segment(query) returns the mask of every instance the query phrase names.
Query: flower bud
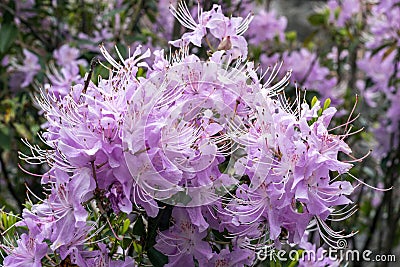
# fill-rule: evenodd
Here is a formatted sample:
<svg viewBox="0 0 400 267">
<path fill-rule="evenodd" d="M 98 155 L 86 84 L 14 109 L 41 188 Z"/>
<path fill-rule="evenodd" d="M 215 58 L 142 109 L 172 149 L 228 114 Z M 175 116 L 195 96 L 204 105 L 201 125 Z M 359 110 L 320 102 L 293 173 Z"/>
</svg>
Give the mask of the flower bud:
<svg viewBox="0 0 400 267">
<path fill-rule="evenodd" d="M 224 37 L 221 42 L 218 46 L 217 50 L 230 50 L 232 48 L 232 44 L 230 38 L 230 36 L 226 36 L 228 37 Z"/>
</svg>

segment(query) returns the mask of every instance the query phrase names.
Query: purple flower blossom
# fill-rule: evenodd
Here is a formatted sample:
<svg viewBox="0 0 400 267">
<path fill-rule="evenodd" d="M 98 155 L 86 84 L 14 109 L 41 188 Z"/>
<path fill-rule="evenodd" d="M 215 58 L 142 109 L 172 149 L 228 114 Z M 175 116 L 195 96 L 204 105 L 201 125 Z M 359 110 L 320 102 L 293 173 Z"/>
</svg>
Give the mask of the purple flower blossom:
<svg viewBox="0 0 400 267">
<path fill-rule="evenodd" d="M 390 0 L 388 1 L 381 1 L 374 5 L 371 10 L 371 14 L 367 18 L 367 24 L 369 27 L 370 32 L 366 43 L 366 47 L 370 49 L 374 49 L 386 43 L 392 43 L 395 45 L 400 46 L 399 38 L 400 20 L 400 8 L 398 0 Z"/>
<path fill-rule="evenodd" d="M 227 267 L 237 267 L 247 265 L 252 265 L 254 258 L 254 252 L 248 249 L 242 249 L 237 247 L 232 250 L 231 252 L 229 249 L 222 249 L 218 254 L 214 254 L 212 258 L 211 258 L 209 262 L 210 266 Z"/>
<path fill-rule="evenodd" d="M 198 22 L 199 23 L 195 22 L 186 5 L 185 2 L 178 2 L 178 9 L 175 9 L 171 4 L 170 10 L 177 20 L 185 27 L 193 31 L 188 33 L 183 34 L 181 39 L 175 41 L 171 41 L 170 44 L 178 47 L 186 45 L 190 43 L 200 47 L 202 39 L 206 34 L 206 25 L 212 15 L 216 12 L 215 9 L 221 7 L 214 6 L 212 10 L 207 12 L 202 12 L 198 6 Z"/>
<path fill-rule="evenodd" d="M 330 11 L 330 19 L 329 17 L 330 22 L 334 23 L 338 26 L 340 27 L 344 27 L 346 22 L 350 20 L 354 15 L 360 12 L 361 5 L 359 0 L 344 0 L 340 2 L 337 0 L 330 0 L 327 5 Z M 336 15 L 338 11 L 338 16 L 336 16 Z"/>
<path fill-rule="evenodd" d="M 86 61 L 82 59 L 78 59 L 80 55 L 79 50 L 76 48 L 71 47 L 67 44 L 63 44 L 59 49 L 54 51 L 53 55 L 58 65 L 63 67 L 64 68 L 72 68 L 70 67 L 76 68 L 78 65 L 87 66 L 87 62 Z"/>
<path fill-rule="evenodd" d="M 48 249 L 48 245 L 42 240 L 39 240 L 26 234 L 22 234 L 19 240 L 17 240 L 17 245 L 15 248 L 11 248 L 8 256 L 4 258 L 3 266 L 18 267 L 42 267 L 41 260 L 46 254 Z"/>
<path fill-rule="evenodd" d="M 285 16 L 278 17 L 275 11 L 273 10 L 269 12 L 265 11 L 266 10 L 262 10 L 256 13 L 252 22 L 251 26 L 246 34 L 249 38 L 249 43 L 253 45 L 259 45 L 266 41 L 270 41 L 277 36 L 282 43 L 286 39 L 284 34 L 287 24 L 287 20 Z"/>
<path fill-rule="evenodd" d="M 178 266 L 184 264 L 190 266 L 194 264 L 193 257 L 202 265 L 204 264 L 213 257 L 211 248 L 209 244 L 203 240 L 207 235 L 207 231 L 200 232 L 196 226 L 192 224 L 187 211 L 183 208 L 174 208 L 172 215 L 175 221 L 173 226 L 166 231 L 159 233 L 155 248 L 169 257 L 169 263 L 165 266 Z"/>
<path fill-rule="evenodd" d="M 24 75 L 24 79 L 20 85 L 22 88 L 26 87 L 31 83 L 32 83 L 34 76 L 40 71 L 41 67 L 39 63 L 39 58 L 33 53 L 26 49 L 24 49 L 23 52 L 24 55 L 23 64 L 17 64 L 15 63 L 11 65 L 9 69 L 10 71 L 14 71 L 18 73 L 22 73 Z"/>
<path fill-rule="evenodd" d="M 27 0 L 23 1 L 19 1 L 15 3 L 15 15 L 14 20 L 17 25 L 20 25 L 21 23 L 21 19 L 26 20 L 36 15 L 34 11 L 33 12 L 33 8 L 35 5 L 36 0 Z"/>
<path fill-rule="evenodd" d="M 51 84 L 45 84 L 46 89 L 52 92 L 56 96 L 64 96 L 68 94 L 71 90 L 71 86 L 76 84 L 83 83 L 83 79 L 79 73 L 79 67 L 76 65 L 68 65 L 69 67 L 62 68 L 58 71 L 53 65 L 47 73 L 47 76 Z"/>
<path fill-rule="evenodd" d="M 98 243 L 99 249 L 97 257 L 93 257 L 86 260 L 85 264 L 89 267 L 105 266 L 114 267 L 135 267 L 136 265 L 134 261 L 131 257 L 125 257 L 125 260 L 112 260 L 109 255 L 109 251 L 105 248 L 107 247 L 102 243 Z"/>
<path fill-rule="evenodd" d="M 343 90 L 337 86 L 337 78 L 331 74 L 329 69 L 321 65 L 316 54 L 302 47 L 299 51 L 284 52 L 282 55 L 283 67 L 287 68 L 292 70 L 292 79 L 308 90 L 315 90 L 320 94 L 322 99 L 330 98 L 334 104 L 340 104 L 342 101 Z M 262 57 L 261 60 L 263 64 L 273 66 L 279 57 L 276 53 L 272 57 Z"/>
<path fill-rule="evenodd" d="M 366 88 L 366 84 L 363 80 L 359 80 L 357 84 L 362 93 L 371 107 L 378 107 L 377 100 L 384 96 L 388 102 L 389 106 L 385 114 L 380 121 L 380 124 L 374 131 L 378 144 L 374 152 L 374 156 L 379 159 L 384 157 L 392 148 L 398 145 L 398 131 L 399 121 L 398 119 L 399 111 L 397 103 L 399 102 L 399 94 L 391 80 L 394 80 L 400 78 L 400 74 L 394 70 L 400 67 L 400 62 L 396 61 L 397 54 L 393 51 L 387 54 L 388 49 L 383 49 L 374 55 L 369 51 L 360 59 L 357 62 L 358 67 L 364 72 L 364 75 L 370 79 L 371 83 Z"/>
<path fill-rule="evenodd" d="M 219 40 L 218 50 L 225 50 L 234 58 L 242 57 L 247 58 L 247 40 L 241 35 L 247 30 L 250 23 L 254 16 L 250 14 L 244 19 L 240 17 L 233 17 L 229 18 L 224 15 L 219 5 L 214 5 L 210 11 L 204 12 L 198 7 L 198 17 L 199 23 L 195 22 L 184 1 L 178 4 L 178 9 L 175 9 L 171 4 L 171 12 L 184 27 L 192 30 L 192 32 L 183 34 L 181 39 L 171 42 L 172 45 L 179 47 L 192 43 L 197 46 L 201 46 L 201 42 L 203 38 L 207 33 L 207 28 L 212 36 Z"/>
</svg>

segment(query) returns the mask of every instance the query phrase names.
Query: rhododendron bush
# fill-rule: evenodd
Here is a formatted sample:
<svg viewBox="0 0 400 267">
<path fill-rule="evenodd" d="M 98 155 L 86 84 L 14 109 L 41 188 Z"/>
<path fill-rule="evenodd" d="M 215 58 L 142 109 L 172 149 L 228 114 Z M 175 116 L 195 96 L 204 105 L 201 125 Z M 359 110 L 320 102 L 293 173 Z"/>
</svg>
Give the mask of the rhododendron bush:
<svg viewBox="0 0 400 267">
<path fill-rule="evenodd" d="M 288 19 L 275 10 L 277 3 L 269 0 L 265 3 L 236 1 L 218 2 L 114 1 L 71 3 L 31 1 L 9 1 L 1 4 L 0 55 L 2 61 L 0 138 L 3 196 L 0 254 L 2 266 L 341 266 L 349 263 L 348 259 L 327 256 L 323 250 L 370 249 L 377 247 L 375 253 L 395 253 L 399 240 L 400 208 L 397 189 L 399 170 L 399 114 L 398 109 L 400 4 L 395 1 L 331 1 L 315 8 L 308 20 L 313 30 L 302 42 L 295 31 L 286 30 Z M 277 256 L 282 250 L 315 255 L 284 260 Z M 362 264 L 362 259 L 351 264 Z"/>
</svg>

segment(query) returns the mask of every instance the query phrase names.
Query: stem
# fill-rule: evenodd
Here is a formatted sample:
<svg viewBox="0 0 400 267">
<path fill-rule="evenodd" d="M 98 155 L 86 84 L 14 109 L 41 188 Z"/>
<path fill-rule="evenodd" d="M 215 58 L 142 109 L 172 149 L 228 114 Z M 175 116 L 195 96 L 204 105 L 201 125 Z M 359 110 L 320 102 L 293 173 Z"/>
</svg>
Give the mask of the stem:
<svg viewBox="0 0 400 267">
<path fill-rule="evenodd" d="M 265 3 L 266 11 L 268 11 L 269 13 L 271 5 L 272 1 L 273 0 L 267 0 Z"/>
<path fill-rule="evenodd" d="M 87 13 L 85 9 L 85 2 L 86 1 L 82 0 L 80 2 L 80 7 L 82 11 L 81 29 L 82 32 L 86 34 L 88 33 L 87 27 L 87 23 L 86 23 L 88 18 L 87 17 Z"/>
<path fill-rule="evenodd" d="M 385 195 L 381 203 L 376 211 L 375 215 L 369 228 L 369 234 L 367 239 L 365 243 L 362 251 L 364 251 L 368 249 L 373 237 L 373 234 L 372 234 L 376 228 L 376 227 L 378 223 L 378 219 L 379 219 L 382 208 L 385 203 L 386 195 L 387 197 L 387 192 L 385 192 Z"/>
<path fill-rule="evenodd" d="M 143 4 L 144 4 L 143 0 L 138 0 L 134 10 L 134 12 L 132 16 L 133 17 L 132 21 L 132 25 L 131 27 L 134 33 L 136 31 L 136 27 L 140 19 L 140 13 L 143 9 Z"/>
<path fill-rule="evenodd" d="M 90 69 L 87 77 L 85 81 L 84 87 L 82 91 L 82 94 L 85 94 L 89 85 L 91 78 L 93 74 L 94 69 L 98 62 L 98 60 L 95 56 L 94 58 L 92 58 L 90 65 Z"/>
</svg>

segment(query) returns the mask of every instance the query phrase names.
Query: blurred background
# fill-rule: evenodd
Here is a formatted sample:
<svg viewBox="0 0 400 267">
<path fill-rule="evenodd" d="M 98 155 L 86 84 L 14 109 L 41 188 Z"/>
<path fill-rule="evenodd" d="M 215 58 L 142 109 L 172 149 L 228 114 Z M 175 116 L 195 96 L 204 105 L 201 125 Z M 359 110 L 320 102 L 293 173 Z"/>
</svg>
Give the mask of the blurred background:
<svg viewBox="0 0 400 267">
<path fill-rule="evenodd" d="M 292 68 L 292 82 L 296 81 L 303 90 L 307 90 L 307 98 L 317 96 L 322 101 L 329 98 L 340 113 L 331 127 L 345 123 L 354 107 L 354 114 L 362 114 L 353 124 L 354 130 L 365 129 L 349 137 L 348 141 L 357 159 L 351 174 L 373 187 L 394 189 L 384 192 L 360 185 L 352 198 L 358 205 L 358 212 L 334 228 L 359 231 L 349 242 L 351 249 L 370 250 L 377 254 L 394 254 L 400 262 L 400 192 L 399 188 L 400 152 L 399 134 L 400 128 L 400 0 L 342 0 L 319 1 L 293 0 L 245 1 L 228 0 L 224 1 L 201 1 L 205 11 L 215 3 L 222 4 L 225 13 L 244 17 L 251 11 L 255 16 L 246 34 L 249 46 L 249 58 L 265 68 L 279 61 L 284 61 L 281 73 Z M 0 0 L 0 208 L 6 212 L 20 213 L 26 201 L 27 186 L 41 198 L 40 174 L 46 171 L 46 162 L 21 161 L 20 157 L 30 153 L 28 144 L 36 144 L 45 149 L 38 135 L 45 122 L 35 104 L 34 97 L 39 88 L 57 87 L 60 92 L 68 91 L 71 85 L 82 81 L 91 61 L 95 57 L 101 58 L 98 45 L 102 43 L 112 52 L 115 45 L 125 57 L 139 45 L 152 50 L 163 48 L 169 52 L 168 41 L 178 39 L 184 30 L 168 11 L 169 0 L 102 1 L 84 0 L 69 1 L 55 0 L 34 0 L 22 1 Z M 398 266 L 394 263 L 376 263 L 352 262 L 352 266 Z M 107 70 L 99 66 L 94 69 L 93 82 L 98 75 L 108 76 Z M 197 11 L 197 1 L 187 1 L 189 7 Z M 206 48 L 192 47 L 199 53 L 207 54 Z M 7 222 L 0 221 L 0 231 L 5 231 Z M 293 87 L 288 87 L 288 94 L 294 93 Z"/>
</svg>

